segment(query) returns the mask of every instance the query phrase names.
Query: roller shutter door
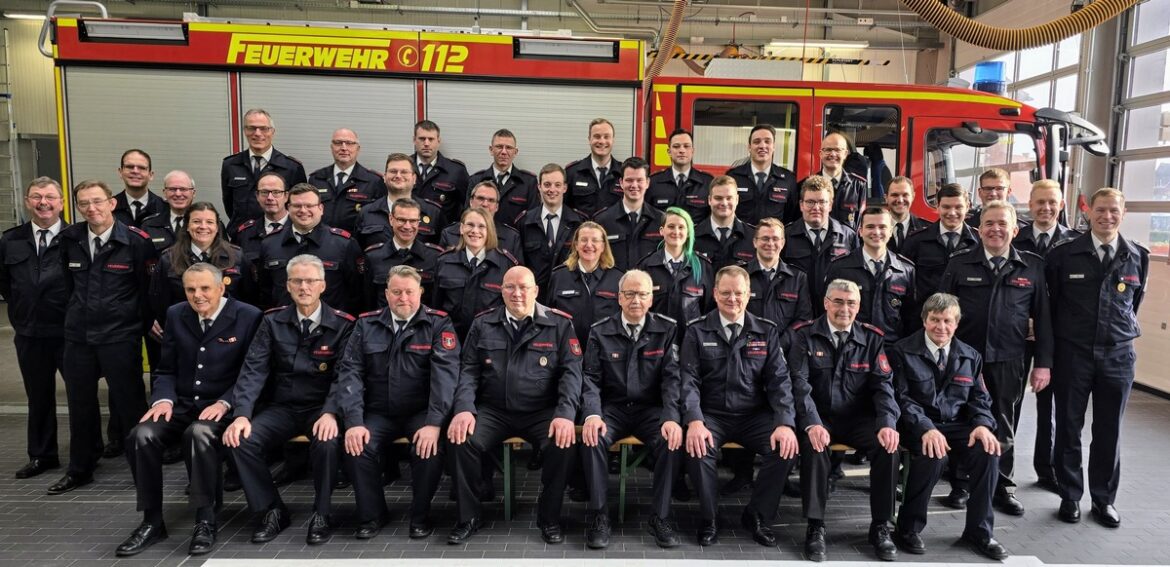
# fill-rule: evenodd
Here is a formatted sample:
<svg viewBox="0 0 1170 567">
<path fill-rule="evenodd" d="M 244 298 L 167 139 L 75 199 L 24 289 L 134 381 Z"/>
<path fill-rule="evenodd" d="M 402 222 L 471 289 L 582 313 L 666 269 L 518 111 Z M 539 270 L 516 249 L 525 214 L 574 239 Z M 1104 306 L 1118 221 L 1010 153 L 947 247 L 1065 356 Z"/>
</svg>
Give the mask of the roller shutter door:
<svg viewBox="0 0 1170 567">
<path fill-rule="evenodd" d="M 373 171 L 382 173 L 387 155 L 392 152 L 413 153 L 412 128 L 415 121 L 415 93 L 413 80 L 359 77 L 266 74 L 244 74 L 241 78 L 241 117 L 248 108 L 263 108 L 272 115 L 277 127 L 273 145 L 282 152 L 302 161 L 307 174 L 332 163 L 330 140 L 334 130 L 345 127 L 355 131 L 361 144 L 360 163 Z M 241 137 L 241 147 L 247 146 Z"/>
<path fill-rule="evenodd" d="M 491 166 L 491 157 L 488 151 L 492 134 L 503 127 L 516 134 L 519 153 L 515 161 L 520 167 L 536 173 L 544 164 L 552 162 L 564 165 L 588 155 L 588 124 L 594 118 L 605 117 L 615 125 L 614 156 L 624 159 L 633 155 L 635 92 L 634 88 L 556 85 L 477 83 L 454 81 L 432 81 L 427 84 L 427 116 L 442 127 L 443 155 L 462 160 L 471 173 Z"/>
<path fill-rule="evenodd" d="M 155 177 L 150 187 L 161 196 L 164 175 L 175 168 L 187 171 L 194 179 L 197 189 L 196 200 L 210 201 L 222 210 L 219 175 L 222 158 L 230 153 L 229 94 L 227 73 L 213 72 L 136 69 L 68 67 L 64 71 L 69 152 L 69 179 L 73 184 L 86 179 L 105 180 L 116 193 L 123 188 L 116 171 L 122 151 L 137 147 L 151 154 Z"/>
</svg>

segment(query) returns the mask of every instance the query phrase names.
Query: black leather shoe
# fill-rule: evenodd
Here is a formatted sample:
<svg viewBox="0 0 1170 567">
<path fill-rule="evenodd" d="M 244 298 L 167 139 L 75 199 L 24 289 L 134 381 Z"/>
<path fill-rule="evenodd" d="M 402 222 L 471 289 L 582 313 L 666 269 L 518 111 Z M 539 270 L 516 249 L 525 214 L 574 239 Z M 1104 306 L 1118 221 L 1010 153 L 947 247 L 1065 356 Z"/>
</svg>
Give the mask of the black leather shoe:
<svg viewBox="0 0 1170 567">
<path fill-rule="evenodd" d="M 119 440 L 109 442 L 105 445 L 102 454 L 102 458 L 115 458 L 122 455 L 124 452 L 123 442 Z"/>
<path fill-rule="evenodd" d="M 161 459 L 162 464 L 167 465 L 174 464 L 183 461 L 183 457 L 181 447 L 178 445 L 174 445 L 165 448 L 162 454 Z"/>
<path fill-rule="evenodd" d="M 895 530 L 892 535 L 892 539 L 896 545 L 909 553 L 919 555 L 925 554 L 926 550 L 925 544 L 917 532 L 903 532 Z"/>
<path fill-rule="evenodd" d="M 950 494 L 942 500 L 943 504 L 948 507 L 961 510 L 966 508 L 970 495 L 966 489 L 958 488 L 952 488 Z"/>
<path fill-rule="evenodd" d="M 49 470 L 59 468 L 60 466 L 59 459 L 51 459 L 33 458 L 26 465 L 16 471 L 13 476 L 17 479 L 28 479 L 39 475 Z"/>
<path fill-rule="evenodd" d="M 306 544 L 311 545 L 318 545 L 326 543 L 331 539 L 332 533 L 332 527 L 329 518 L 314 512 L 309 521 L 306 539 Z"/>
<path fill-rule="evenodd" d="M 93 482 L 93 478 L 92 474 L 81 476 L 75 476 L 67 472 L 60 480 L 48 487 L 47 493 L 51 495 L 59 495 L 69 492 Z"/>
<path fill-rule="evenodd" d="M 773 547 L 776 546 L 776 539 L 772 530 L 762 519 L 758 514 L 745 509 L 741 517 L 741 524 L 751 535 L 752 539 L 763 546 Z"/>
<path fill-rule="evenodd" d="M 238 475 L 233 473 L 230 470 L 224 475 L 223 488 L 224 492 L 235 492 L 242 489 L 242 483 Z"/>
<path fill-rule="evenodd" d="M 709 546 L 717 544 L 719 540 L 718 535 L 717 520 L 711 520 L 711 521 L 701 524 L 698 530 L 697 537 L 697 541 L 700 546 Z"/>
<path fill-rule="evenodd" d="M 1036 483 L 1036 486 L 1042 489 L 1056 494 L 1060 493 L 1059 485 L 1054 477 L 1039 477 Z"/>
<path fill-rule="evenodd" d="M 433 526 L 429 520 L 425 520 L 422 524 L 416 524 L 412 523 L 409 527 L 408 535 L 410 539 L 421 539 L 426 538 L 433 534 L 434 530 Z"/>
<path fill-rule="evenodd" d="M 1016 516 L 1020 516 L 1024 515 L 1025 511 L 1024 505 L 1013 494 L 1006 491 L 997 491 L 993 499 L 993 506 L 998 510 L 1009 515 Z"/>
<path fill-rule="evenodd" d="M 1081 518 L 1081 514 L 1079 502 L 1071 500 L 1062 500 L 1058 512 L 1059 519 L 1067 523 L 1078 523 Z"/>
<path fill-rule="evenodd" d="M 808 525 L 804 547 L 804 552 L 807 559 L 816 562 L 823 562 L 826 558 L 825 526 Z"/>
<path fill-rule="evenodd" d="M 607 513 L 597 513 L 586 533 L 587 546 L 592 549 L 603 549 L 608 547 L 610 538 L 611 530 L 610 520 Z"/>
<path fill-rule="evenodd" d="M 897 558 L 897 548 L 891 537 L 888 525 L 884 522 L 871 525 L 868 536 L 868 541 L 872 546 L 877 557 L 883 561 L 895 561 Z"/>
<path fill-rule="evenodd" d="M 449 535 L 447 540 L 449 544 L 454 545 L 462 544 L 468 541 L 481 527 L 481 521 L 478 517 L 471 520 L 457 523 Z"/>
<path fill-rule="evenodd" d="M 217 528 L 215 524 L 207 521 L 196 521 L 188 551 L 189 555 L 202 555 L 210 552 L 216 540 L 217 532 Z"/>
<path fill-rule="evenodd" d="M 119 557 L 124 557 L 136 555 L 148 548 L 155 543 L 168 537 L 167 531 L 164 525 L 156 526 L 152 524 L 144 522 L 138 526 L 130 536 L 121 544 L 117 548 L 115 554 Z"/>
<path fill-rule="evenodd" d="M 963 534 L 961 541 L 965 542 L 971 549 L 991 559 L 999 561 L 1008 558 L 1009 554 L 1004 547 L 992 537 L 981 537 L 968 534 Z"/>
<path fill-rule="evenodd" d="M 385 520 L 375 520 L 361 523 L 355 532 L 354 537 L 359 540 L 366 540 L 371 539 L 377 536 L 386 522 Z"/>
<path fill-rule="evenodd" d="M 1091 509 L 1091 514 L 1095 521 L 1105 527 L 1112 528 L 1119 528 L 1121 521 L 1119 513 L 1113 505 L 1102 503 L 1093 503 Z"/>
<path fill-rule="evenodd" d="M 334 490 L 341 490 L 350 487 L 352 483 L 349 478 L 343 467 L 338 470 L 338 471 L 334 481 Z"/>
<path fill-rule="evenodd" d="M 527 469 L 531 471 L 541 470 L 544 460 L 544 452 L 539 448 L 534 448 L 527 464 Z"/>
<path fill-rule="evenodd" d="M 550 523 L 539 526 L 542 540 L 547 544 L 561 544 L 564 540 L 563 529 L 559 523 Z"/>
<path fill-rule="evenodd" d="M 655 543 L 661 548 L 672 548 L 678 546 L 681 542 L 681 540 L 672 524 L 667 520 L 660 518 L 655 515 L 651 515 L 649 522 L 648 532 L 655 538 Z"/>
<path fill-rule="evenodd" d="M 288 511 L 277 507 L 270 509 L 265 513 L 256 529 L 253 533 L 251 539 L 252 543 L 265 543 L 273 540 L 285 529 L 290 525 L 290 519 Z"/>
<path fill-rule="evenodd" d="M 723 485 L 719 490 L 719 494 L 723 496 L 729 496 L 737 493 L 752 486 L 753 482 L 752 476 L 748 475 L 737 474 Z"/>
</svg>

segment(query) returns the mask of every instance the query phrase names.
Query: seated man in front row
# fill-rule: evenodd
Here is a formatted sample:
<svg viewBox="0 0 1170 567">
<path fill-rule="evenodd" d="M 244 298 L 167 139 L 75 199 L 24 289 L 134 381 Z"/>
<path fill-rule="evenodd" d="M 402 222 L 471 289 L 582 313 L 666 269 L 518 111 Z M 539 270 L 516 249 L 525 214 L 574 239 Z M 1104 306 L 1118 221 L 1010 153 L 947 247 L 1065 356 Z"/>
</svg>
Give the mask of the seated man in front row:
<svg viewBox="0 0 1170 567">
<path fill-rule="evenodd" d="M 796 384 L 810 388 L 807 398 L 797 392 L 797 399 L 806 399 L 811 403 L 797 406 L 797 420 L 801 430 L 801 481 L 804 508 L 808 523 L 804 552 L 809 560 L 822 561 L 826 558 L 824 515 L 828 497 L 831 463 L 829 445 L 834 442 L 849 445 L 870 459 L 870 519 L 869 541 L 879 559 L 890 561 L 896 559 L 897 551 L 889 532 L 888 521 L 893 514 L 899 437 L 896 427 L 899 409 L 895 399 L 890 366 L 883 348 L 884 340 L 880 328 L 856 321 L 862 294 L 857 283 L 838 278 L 828 284 L 824 301 L 825 314 L 813 321 L 797 324 L 787 358 Z"/>
<path fill-rule="evenodd" d="M 251 511 L 262 515 L 250 539 L 254 543 L 272 542 L 290 523 L 290 513 L 276 488 L 266 457 L 296 435 L 309 435 L 309 449 L 314 487 L 314 512 L 309 521 L 306 544 L 321 545 L 330 539 L 332 530 L 330 522 L 331 497 L 340 460 L 336 399 L 331 393 L 335 390 L 337 362 L 353 327 L 353 317 L 324 303 L 320 298 L 326 287 L 324 263 L 316 256 L 305 254 L 292 257 L 286 266 L 286 284 L 294 306 L 274 308 L 266 314 L 246 358 L 234 391 L 235 417 L 223 436 L 224 445 L 231 448 Z"/>
<path fill-rule="evenodd" d="M 225 297 L 222 271 L 210 264 L 197 262 L 185 271 L 182 281 L 188 302 L 174 305 L 168 309 L 160 358 L 152 389 L 152 406 L 128 435 L 126 455 L 137 490 L 138 509 L 143 512 L 143 522 L 116 550 L 116 556 L 134 556 L 168 535 L 162 517 L 162 453 L 166 447 L 181 443 L 189 479 L 189 503 L 196 511 L 196 522 L 189 549 L 191 555 L 206 554 L 212 549 L 217 533 L 215 507 L 222 499 L 220 438 L 227 425 L 225 417 L 232 409 L 232 390 L 249 346 L 262 318 L 260 310 L 250 305 Z"/>
<path fill-rule="evenodd" d="M 482 476 L 481 467 L 484 452 L 498 450 L 503 440 L 516 435 L 535 445 L 542 445 L 545 456 L 537 521 L 544 542 L 551 544 L 564 542 L 560 518 L 573 441 L 576 435 L 574 423 L 581 397 L 583 353 L 568 314 L 537 304 L 538 289 L 531 269 L 517 265 L 505 273 L 501 284 L 505 308 L 495 308 L 475 317 L 462 350 L 460 377 L 455 396 L 454 416 L 448 429 L 454 463 L 454 480 L 457 489 L 458 521 L 448 537 L 448 544 L 464 544 L 481 526 L 481 504 L 476 489 Z"/>
<path fill-rule="evenodd" d="M 961 314 L 958 297 L 936 292 L 923 303 L 922 314 L 925 329 L 895 343 L 888 352 L 895 379 L 895 386 L 901 405 L 900 431 L 911 456 L 911 464 L 902 507 L 898 516 L 894 541 L 907 552 L 924 555 L 926 549 L 920 533 L 927 523 L 927 510 L 932 491 L 940 476 L 948 452 L 970 476 L 971 495 L 967 505 L 966 526 L 961 539 L 978 552 L 994 560 L 1004 560 L 1009 554 L 992 536 L 994 517 L 992 502 L 998 475 L 998 463 L 1001 447 L 993 430 L 997 424 L 991 413 L 991 399 L 982 379 L 982 358 L 974 348 L 954 338 Z"/>
<path fill-rule="evenodd" d="M 750 298 L 749 274 L 740 266 L 727 266 L 716 273 L 714 291 L 717 309 L 705 316 L 689 322 L 681 350 L 681 390 L 684 419 L 688 426 L 686 436 L 689 472 L 698 489 L 701 517 L 697 542 L 702 546 L 714 545 L 718 541 L 716 452 L 724 443 L 735 442 L 763 457 L 763 464 L 753 488 L 751 499 L 742 514 L 741 522 L 757 543 L 770 547 L 776 545 L 776 538 L 770 527 L 775 518 L 785 480 L 798 452 L 798 442 L 795 432 L 794 390 L 780 345 L 780 330 L 776 324 L 745 311 Z"/>
<path fill-rule="evenodd" d="M 582 430 L 584 471 L 590 497 L 587 509 L 592 518 L 587 533 L 587 546 L 596 549 L 608 547 L 610 532 L 607 498 L 609 449 L 618 440 L 633 434 L 647 446 L 653 459 L 653 512 L 649 521 L 649 530 L 660 547 L 671 548 L 681 543 L 670 520 L 671 492 L 681 458 L 682 429 L 679 408 L 679 361 L 676 341 L 677 321 L 650 311 L 653 298 L 653 282 L 648 273 L 640 270 L 629 270 L 618 281 L 621 313 L 601 320 L 591 327 L 585 351 L 582 411 L 586 416 Z"/>
</svg>

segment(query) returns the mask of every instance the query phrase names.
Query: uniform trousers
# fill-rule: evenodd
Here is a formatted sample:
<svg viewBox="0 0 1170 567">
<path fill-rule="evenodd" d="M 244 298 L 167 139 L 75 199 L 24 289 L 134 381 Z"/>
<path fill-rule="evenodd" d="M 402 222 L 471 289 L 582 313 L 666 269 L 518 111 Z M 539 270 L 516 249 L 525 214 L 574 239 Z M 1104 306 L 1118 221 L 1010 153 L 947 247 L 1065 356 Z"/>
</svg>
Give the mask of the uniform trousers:
<svg viewBox="0 0 1170 567">
<path fill-rule="evenodd" d="M 298 435 L 309 436 L 309 450 L 315 494 L 314 501 L 314 512 L 326 517 L 331 511 L 331 496 L 340 460 L 340 435 L 328 441 L 322 441 L 312 434 L 313 425 L 320 415 L 322 408 L 295 408 L 284 405 L 273 405 L 259 409 L 251 420 L 252 430 L 249 437 L 240 439 L 240 445 L 232 450 L 241 483 L 252 512 L 262 512 L 274 507 L 284 508 L 284 503 L 279 494 L 268 466 L 268 454 L 281 449 L 288 440 Z"/>
<path fill-rule="evenodd" d="M 870 496 L 871 518 L 872 523 L 887 522 L 893 515 L 896 480 L 899 463 L 897 452 L 890 454 L 878 443 L 876 421 L 871 418 L 866 419 L 826 421 L 823 425 L 829 431 L 831 443 L 845 444 L 868 456 L 870 464 Z M 832 468 L 832 452 L 826 447 L 824 451 L 816 452 L 812 447 L 807 433 L 802 431 L 799 435 L 800 445 L 800 471 L 802 502 L 805 517 L 811 520 L 823 520 L 829 493 L 829 478 Z"/>
<path fill-rule="evenodd" d="M 608 514 L 608 465 L 609 449 L 615 442 L 631 435 L 641 440 L 654 459 L 653 480 L 653 513 L 660 518 L 670 518 L 672 488 L 682 459 L 683 449 L 669 451 L 661 434 L 662 407 L 630 403 L 603 405 L 601 416 L 606 425 L 606 434 L 599 436 L 599 444 L 593 448 L 582 444 L 580 448 L 586 484 L 589 494 L 588 510 L 592 514 Z"/>
<path fill-rule="evenodd" d="M 211 507 L 222 503 L 222 436 L 231 420 L 230 413 L 217 421 L 199 420 L 200 409 L 189 406 L 184 410 L 174 412 L 170 420 L 146 421 L 133 426 L 126 441 L 125 452 L 137 490 L 137 510 L 161 510 L 163 498 L 163 475 L 162 454 L 167 447 L 181 440 L 181 447 L 189 481 L 189 506 L 196 509 Z"/>
<path fill-rule="evenodd" d="M 509 437 L 518 436 L 535 446 L 541 447 L 544 454 L 544 460 L 541 473 L 542 489 L 538 504 L 537 522 L 540 526 L 560 523 L 564 491 L 575 451 L 572 447 L 565 449 L 558 448 L 548 436 L 549 424 L 554 417 L 554 409 L 550 408 L 529 412 L 518 412 L 484 405 L 477 408 L 475 431 L 464 443 L 452 445 L 451 449 L 454 459 L 459 519 L 462 523 L 481 516 L 481 506 L 477 489 L 482 473 L 481 468 L 484 454 L 493 451 L 500 451 L 502 442 Z"/>
<path fill-rule="evenodd" d="M 1055 414 L 1054 403 L 1055 379 L 1046 388 L 1035 394 L 1037 419 L 1036 432 L 1033 455 L 1033 467 L 1039 478 L 1056 479 L 1053 450 L 1055 439 Z M 1025 369 L 1031 370 L 1034 357 L 1034 341 L 1029 341 L 1026 346 L 1025 363 Z"/>
<path fill-rule="evenodd" d="M 395 458 L 389 452 L 395 440 L 404 437 L 413 441 L 414 434 L 425 425 L 426 410 L 409 416 L 390 416 L 374 413 L 365 413 L 364 422 L 370 434 L 369 441 L 359 456 L 345 454 L 344 458 L 354 489 L 359 521 L 363 523 L 374 521 L 385 522 L 389 514 L 385 500 L 383 477 L 384 464 L 382 460 Z M 439 454 L 426 459 L 419 457 L 411 444 L 411 482 L 412 494 L 410 514 L 410 522 L 412 526 L 426 525 L 429 516 L 432 500 L 440 482 L 443 470 L 444 442 L 440 434 Z"/>
<path fill-rule="evenodd" d="M 949 456 L 960 469 L 969 474 L 970 497 L 967 504 L 965 533 L 982 538 L 991 537 L 994 524 L 994 514 L 992 506 L 998 468 L 998 457 L 986 452 L 981 442 L 968 448 L 968 440 L 973 427 L 966 423 L 944 423 L 935 425 L 945 437 L 950 449 Z M 902 505 L 897 520 L 897 530 L 904 533 L 920 533 L 927 524 L 927 511 L 933 489 L 941 476 L 945 459 L 930 458 L 923 454 L 921 437 L 913 435 L 902 435 L 902 443 L 911 454 L 910 469 Z"/>
<path fill-rule="evenodd" d="M 27 431 L 27 452 L 30 459 L 46 459 L 55 460 L 59 459 L 57 434 L 56 397 L 56 376 L 63 364 L 64 339 L 59 337 L 31 337 L 16 335 L 14 339 L 18 363 L 27 397 L 28 412 Z"/>
<path fill-rule="evenodd" d="M 1009 492 L 1013 491 L 1016 485 L 1013 480 L 1014 466 L 1015 432 L 1018 427 L 1028 375 L 1028 367 L 1024 357 L 1014 359 L 998 362 L 985 362 L 983 368 L 983 378 L 991 400 L 991 409 L 996 421 L 996 435 L 1001 444 L 1002 452 L 999 461 L 999 472 L 996 490 Z"/>
<path fill-rule="evenodd" d="M 1085 480 L 1082 465 L 1081 435 L 1090 396 L 1093 404 L 1092 440 L 1089 448 L 1088 479 L 1090 497 L 1094 503 L 1114 504 L 1120 477 L 1120 430 L 1125 408 L 1134 381 L 1136 355 L 1131 341 L 1108 348 L 1087 349 L 1064 341 L 1057 341 L 1056 352 L 1062 353 L 1055 361 L 1054 374 L 1060 376 L 1055 393 L 1056 420 L 1055 453 L 1057 477 L 1063 499 L 1077 501 L 1083 496 Z"/>
<path fill-rule="evenodd" d="M 68 473 L 77 476 L 90 476 L 102 454 L 101 419 L 98 397 L 98 382 L 102 375 L 106 377 L 111 402 L 109 419 L 117 423 L 119 432 L 129 432 L 146 411 L 146 400 L 142 369 L 141 340 L 96 345 L 67 341 L 64 346 L 63 373 L 68 403 L 70 438 L 70 459 Z"/>
<path fill-rule="evenodd" d="M 709 449 L 702 458 L 687 457 L 688 470 L 699 496 L 699 507 L 701 518 L 707 522 L 715 521 L 717 515 L 718 489 L 716 450 L 728 442 L 735 442 L 762 457 L 762 466 L 752 489 L 752 495 L 747 507 L 747 511 L 756 513 L 767 523 L 774 523 L 785 480 L 795 460 L 782 458 L 778 451 L 771 449 L 770 438 L 776 426 L 773 413 L 765 411 L 740 415 L 726 414 L 709 411 L 704 413 L 704 424 L 713 436 L 715 449 Z"/>
</svg>

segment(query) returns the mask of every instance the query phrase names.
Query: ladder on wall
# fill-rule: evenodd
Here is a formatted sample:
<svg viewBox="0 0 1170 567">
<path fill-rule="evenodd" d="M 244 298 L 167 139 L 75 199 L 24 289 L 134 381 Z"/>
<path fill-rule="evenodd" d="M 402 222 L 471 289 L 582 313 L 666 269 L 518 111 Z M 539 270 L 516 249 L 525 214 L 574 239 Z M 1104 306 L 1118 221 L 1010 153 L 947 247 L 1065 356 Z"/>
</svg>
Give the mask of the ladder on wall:
<svg viewBox="0 0 1170 567">
<path fill-rule="evenodd" d="M 13 109 L 9 58 L 10 54 L 8 29 L 1 29 L 0 34 L 0 232 L 18 224 L 21 210 L 19 195 L 20 176 L 18 156 L 18 144 Z"/>
</svg>

